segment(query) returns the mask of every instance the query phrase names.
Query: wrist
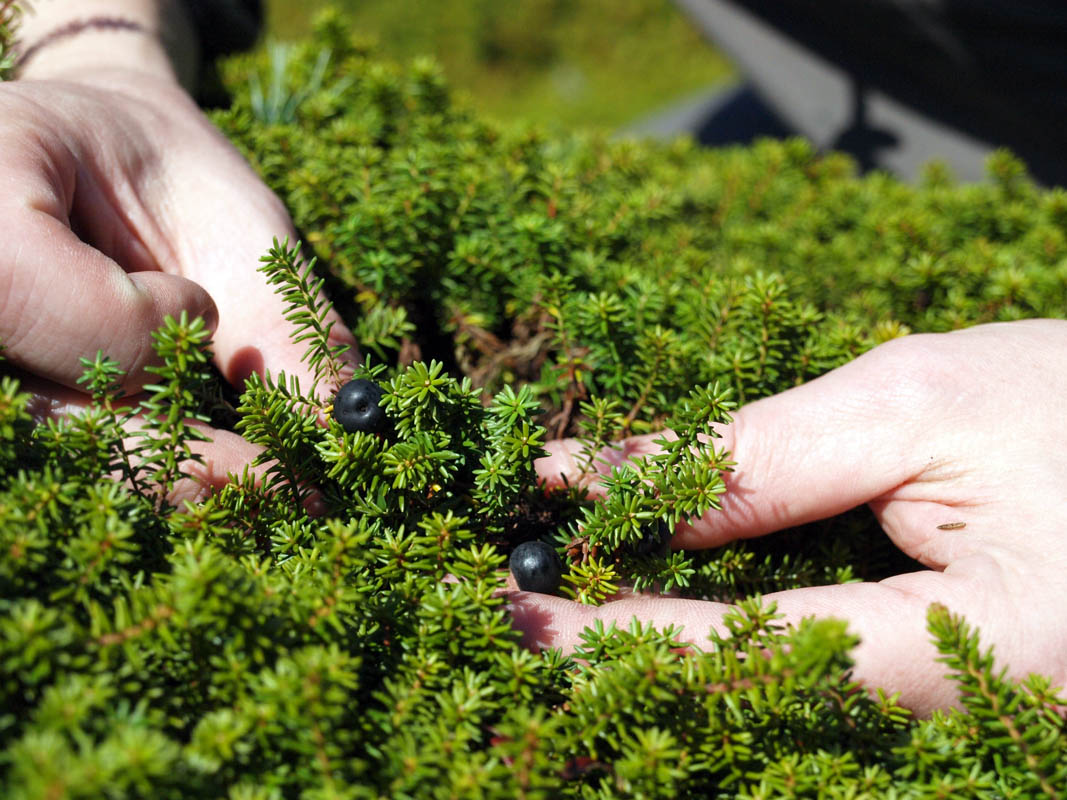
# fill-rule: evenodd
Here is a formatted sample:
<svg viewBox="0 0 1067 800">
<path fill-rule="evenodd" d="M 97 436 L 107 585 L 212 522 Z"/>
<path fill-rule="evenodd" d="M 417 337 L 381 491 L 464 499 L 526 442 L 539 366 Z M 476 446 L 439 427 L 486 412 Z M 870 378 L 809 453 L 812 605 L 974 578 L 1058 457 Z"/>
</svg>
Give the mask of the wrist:
<svg viewBox="0 0 1067 800">
<path fill-rule="evenodd" d="M 180 3 L 166 0 L 80 0 L 76 3 L 59 0 L 37 0 L 23 17 L 19 32 L 16 74 L 22 80 L 56 79 L 78 80 L 79 76 L 103 70 L 119 70 L 144 74 L 181 83 L 188 88 L 195 84 L 198 60 L 196 34 Z"/>
</svg>

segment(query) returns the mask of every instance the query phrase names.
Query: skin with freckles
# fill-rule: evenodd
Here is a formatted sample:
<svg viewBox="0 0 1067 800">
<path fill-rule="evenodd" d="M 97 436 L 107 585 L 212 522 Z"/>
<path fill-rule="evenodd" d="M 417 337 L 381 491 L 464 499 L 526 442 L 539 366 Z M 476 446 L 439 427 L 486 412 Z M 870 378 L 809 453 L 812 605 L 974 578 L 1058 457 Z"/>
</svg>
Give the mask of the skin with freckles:
<svg viewBox="0 0 1067 800">
<path fill-rule="evenodd" d="M 768 595 L 792 623 L 808 615 L 844 618 L 862 639 L 855 655 L 856 677 L 869 687 L 901 692 L 901 702 L 922 714 L 956 701 L 925 627 L 926 607 L 938 601 L 979 628 L 984 646 L 993 645 L 998 662 L 1018 678 L 1033 672 L 1049 675 L 1061 687 L 1067 680 L 1067 627 L 1061 609 L 1067 586 L 1067 435 L 1062 402 L 1067 395 L 1067 321 L 1034 320 L 986 325 L 947 334 L 915 335 L 892 341 L 807 384 L 738 409 L 731 424 L 717 428 L 738 466 L 728 477 L 722 510 L 678 527 L 671 545 L 676 548 L 706 548 L 825 518 L 867 503 L 896 546 L 931 569 L 871 583 L 805 588 Z M 632 595 L 594 608 L 557 598 L 517 591 L 509 596 L 514 618 L 528 646 L 571 648 L 584 627 L 599 619 L 627 624 L 633 616 L 659 625 L 683 624 L 685 638 L 699 646 L 710 628 L 720 629 L 726 604 Z M 549 442 L 550 456 L 537 462 L 539 476 L 553 484 L 578 477 L 576 441 Z M 629 457 L 653 452 L 653 435 L 628 439 L 622 446 Z"/>
<path fill-rule="evenodd" d="M 158 37 L 135 32 L 110 33 L 88 30 L 39 50 L 15 82 L 0 84 L 0 241 L 18 244 L 0 251 L 0 335 L 6 359 L 22 371 L 24 387 L 34 393 L 37 417 L 75 412 L 88 401 L 75 384 L 82 371 L 79 360 L 103 351 L 127 372 L 124 390 L 135 395 L 151 376 L 144 371 L 154 358 L 150 336 L 167 315 L 203 316 L 213 330 L 214 359 L 223 376 L 237 388 L 251 372 L 287 372 L 309 388 L 314 376 L 301 359 L 306 345 L 292 343 L 283 303 L 256 268 L 275 238 L 297 241 L 293 225 L 282 203 L 262 182 L 234 147 L 217 131 L 178 82 L 176 71 Z M 90 11 L 136 19 L 151 31 L 163 25 L 156 0 L 93 0 L 91 7 L 59 3 L 42 5 L 26 21 L 27 41 Z M 202 481 L 179 485 L 175 499 L 195 497 L 225 482 L 227 470 L 238 473 L 260 451 L 231 433 L 209 431 L 212 441 L 201 445 L 205 466 L 197 467 Z M 332 344 L 349 344 L 351 365 L 359 359 L 353 336 L 333 312 Z"/>
</svg>

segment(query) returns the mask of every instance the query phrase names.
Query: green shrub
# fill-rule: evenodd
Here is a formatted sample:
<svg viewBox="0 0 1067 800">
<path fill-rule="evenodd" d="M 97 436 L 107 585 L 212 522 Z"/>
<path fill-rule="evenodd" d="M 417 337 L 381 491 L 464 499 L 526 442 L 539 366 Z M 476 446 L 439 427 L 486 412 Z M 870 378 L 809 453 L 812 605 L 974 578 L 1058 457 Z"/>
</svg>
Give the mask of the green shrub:
<svg viewBox="0 0 1067 800">
<path fill-rule="evenodd" d="M 12 44 L 14 39 L 14 32 L 21 10 L 14 5 L 14 0 L 0 0 L 0 81 L 9 79 L 12 75 L 14 66 L 14 56 Z"/>
<path fill-rule="evenodd" d="M 786 632 L 755 594 L 791 587 L 880 577 L 900 570 L 898 558 L 865 512 L 817 524 L 819 536 L 797 530 L 704 552 L 638 556 L 629 547 L 651 529 L 716 507 L 730 455 L 696 436 L 735 405 L 807 381 L 893 336 L 1021 317 L 1062 316 L 1067 275 L 1067 194 L 1035 188 L 1008 153 L 995 156 L 987 184 L 955 187 L 937 167 L 915 188 L 880 175 L 858 178 L 850 162 L 794 140 L 716 151 L 498 128 L 455 106 L 433 65 L 389 66 L 356 46 L 335 15 L 274 70 L 266 53 L 237 58 L 226 66 L 235 104 L 215 118 L 286 202 L 368 359 L 360 374 L 383 383 L 392 432 L 382 436 L 319 426 L 314 412 L 327 408 L 338 369 L 302 252 L 279 242 L 264 258 L 264 274 L 284 296 L 320 381 L 304 388 L 283 375 L 250 378 L 237 403 L 235 430 L 264 448 L 265 481 L 244 475 L 204 502 L 171 508 L 165 494 L 190 458 L 191 418 L 213 419 L 220 403 L 201 322 L 172 319 L 157 335 L 158 381 L 138 409 L 124 407 L 114 388 L 121 374 L 103 355 L 84 365 L 94 407 L 85 416 L 35 428 L 16 380 L 0 382 L 0 788 L 5 797 L 303 798 L 502 797 L 1057 797 L 1067 772 L 1060 697 L 1038 676 L 1020 684 L 1004 678 L 965 621 L 931 607 L 929 631 L 963 692 L 964 709 L 916 721 L 889 697 L 865 693 L 850 680 L 852 637 L 837 620 L 810 621 Z M 523 651 L 498 591 L 509 549 L 537 537 L 559 546 L 574 597 L 596 603 L 624 578 L 650 589 L 739 601 L 739 609 L 702 649 L 679 652 L 674 630 L 591 628 L 576 654 Z M 608 500 L 593 504 L 577 489 L 547 493 L 536 485 L 533 463 L 548 436 L 579 435 L 592 452 L 622 434 L 674 428 L 681 444 L 610 476 Z M 122 438 L 120 423 L 137 410 L 151 418 L 135 442 Z M 322 488 L 327 513 L 311 518 L 304 508 L 310 486 Z"/>
</svg>

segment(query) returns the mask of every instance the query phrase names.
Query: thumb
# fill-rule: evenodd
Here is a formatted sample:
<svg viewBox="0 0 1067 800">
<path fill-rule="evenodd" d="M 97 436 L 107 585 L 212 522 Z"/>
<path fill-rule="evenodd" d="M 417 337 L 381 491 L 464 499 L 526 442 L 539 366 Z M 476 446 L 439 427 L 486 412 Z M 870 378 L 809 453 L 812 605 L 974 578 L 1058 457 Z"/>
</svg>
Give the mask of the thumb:
<svg viewBox="0 0 1067 800">
<path fill-rule="evenodd" d="M 945 409 L 929 373 L 939 363 L 929 352 L 936 335 L 920 335 L 889 342 L 808 383 L 743 407 L 733 414 L 732 424 L 715 427 L 722 438 L 717 445 L 729 451 L 737 467 L 725 476 L 726 492 L 722 497 L 722 509 L 677 527 L 675 543 L 681 547 L 714 547 L 738 538 L 752 537 L 829 517 L 876 499 L 921 475 L 927 467 Z"/>
<path fill-rule="evenodd" d="M 913 336 L 885 344 L 849 363 L 806 384 L 747 405 L 732 413 L 732 423 L 714 426 L 716 448 L 728 451 L 736 467 L 724 476 L 727 492 L 720 498 L 722 508 L 677 526 L 673 546 L 689 548 L 715 547 L 738 538 L 752 537 L 828 517 L 875 499 L 920 474 L 928 462 L 929 429 L 942 413 L 929 381 L 928 336 Z M 582 463 L 581 446 L 575 439 L 548 442 L 549 455 L 536 464 L 539 475 L 550 485 L 588 483 L 614 466 L 657 452 L 656 438 L 674 436 L 671 431 L 629 438 L 598 454 L 591 464 Z M 914 422 L 918 419 L 931 423 L 925 427 Z"/>
<path fill-rule="evenodd" d="M 33 247 L 20 248 L 7 256 L 0 256 L 0 301 L 5 309 L 0 318 L 0 338 L 12 363 L 59 384 L 74 388 L 82 372 L 79 359 L 93 357 L 98 350 L 118 362 L 127 375 L 123 388 L 129 393 L 139 390 L 149 379 L 144 369 L 155 360 L 150 337 L 168 315 L 176 317 L 183 311 L 203 318 L 213 330 L 219 316 L 214 301 L 205 289 L 189 279 L 157 272 L 126 273 L 116 262 L 78 238 L 63 222 L 47 214 L 29 211 L 11 221 L 11 229 L 18 232 L 16 239 L 35 242 Z"/>
</svg>

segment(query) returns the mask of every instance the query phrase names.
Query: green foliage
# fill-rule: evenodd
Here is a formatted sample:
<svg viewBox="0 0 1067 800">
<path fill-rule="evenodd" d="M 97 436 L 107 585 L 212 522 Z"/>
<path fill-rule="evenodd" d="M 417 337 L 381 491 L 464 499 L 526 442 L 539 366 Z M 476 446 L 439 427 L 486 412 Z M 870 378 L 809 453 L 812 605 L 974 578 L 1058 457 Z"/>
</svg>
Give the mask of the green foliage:
<svg viewBox="0 0 1067 800">
<path fill-rule="evenodd" d="M 178 479 L 189 470 L 189 463 L 202 461 L 192 449 L 192 442 L 207 440 L 207 436 L 189 422 L 194 421 L 207 422 L 208 418 L 200 409 L 212 380 L 208 365 L 210 357 L 207 348 L 209 333 L 202 319 L 189 320 L 183 310 L 178 321 L 168 317 L 164 324 L 153 336 L 156 353 L 163 363 L 145 368 L 161 381 L 144 387 L 150 397 L 141 403 L 140 411 L 144 419 L 143 437 L 144 445 L 137 451 L 143 467 L 149 474 L 149 481 L 157 487 L 158 503 L 162 504 Z"/>
<path fill-rule="evenodd" d="M 306 86 L 295 92 L 289 90 L 285 80 L 290 51 L 289 46 L 275 43 L 268 47 L 271 64 L 271 70 L 268 87 L 264 88 L 258 76 L 254 74 L 250 77 L 249 88 L 251 105 L 256 118 L 267 123 L 290 123 L 294 121 L 297 109 L 303 100 L 321 89 L 322 78 L 330 57 L 330 51 L 326 49 L 321 50 L 315 64 Z"/>
<path fill-rule="evenodd" d="M 264 451 L 257 464 L 215 494 L 174 507 L 174 489 L 195 473 L 198 426 L 219 403 L 203 322 L 170 318 L 156 336 L 156 380 L 142 400 L 123 399 L 119 366 L 102 354 L 84 362 L 85 414 L 38 426 L 14 376 L 0 381 L 0 796 L 15 798 L 245 798 L 1060 797 L 1067 773 L 1062 692 L 1040 676 L 1010 681 L 964 620 L 932 607 L 928 628 L 961 695 L 962 709 L 915 721 L 887 695 L 865 691 L 851 680 L 853 637 L 839 620 L 811 620 L 789 630 L 759 595 L 787 587 L 877 578 L 899 570 L 884 536 L 860 513 L 699 554 L 642 547 L 649 534 L 717 508 L 733 461 L 711 431 L 740 403 L 801 383 L 898 334 L 1025 316 L 1062 316 L 1067 250 L 1067 206 L 1062 191 L 1036 189 L 1007 153 L 993 159 L 989 184 L 954 187 L 935 170 L 920 188 L 854 174 L 849 163 L 791 140 L 717 152 L 500 129 L 454 107 L 439 74 L 424 61 L 405 69 L 375 61 L 329 16 L 313 42 L 294 46 L 281 73 L 263 53 L 228 64 L 237 101 L 216 119 L 288 203 L 327 281 L 316 282 L 298 247 L 275 243 L 260 269 L 279 294 L 317 381 L 308 388 L 286 374 L 254 376 L 241 388 L 233 428 Z M 594 625 L 573 654 L 524 650 L 511 624 L 503 578 L 510 549 L 535 537 L 556 545 L 565 563 L 565 593 L 587 603 L 603 602 L 623 584 L 737 603 L 724 628 L 683 647 L 676 629 Z M 328 414 L 340 367 L 321 290 L 327 288 L 371 355 L 355 375 L 381 384 L 388 434 L 347 433 Z M 578 486 L 547 492 L 532 467 L 550 435 L 578 435 L 588 477 L 601 473 L 607 498 L 594 504 Z M 670 428 L 660 454 L 638 463 L 609 448 L 616 436 Z M 251 72 L 276 80 L 278 103 L 252 100 Z"/>
<path fill-rule="evenodd" d="M 294 325 L 293 342 L 311 341 L 302 359 L 315 371 L 316 384 L 325 380 L 334 392 L 339 386 L 342 363 L 339 359 L 348 349 L 346 345 L 332 345 L 329 338 L 333 323 L 325 320 L 330 308 L 322 294 L 322 279 L 313 280 L 314 260 L 301 267 L 299 247 L 289 248 L 287 241 L 281 244 L 275 241 L 273 247 L 262 260 L 264 265 L 261 271 L 266 275 L 268 284 L 277 287 L 286 305 L 285 319 Z"/>
<path fill-rule="evenodd" d="M 21 11 L 20 7 L 15 5 L 15 0 L 0 0 L 0 81 L 8 80 L 13 76 L 15 56 L 14 52 L 15 32 Z"/>
<path fill-rule="evenodd" d="M 404 61 L 427 54 L 438 60 L 470 106 L 497 119 L 527 118 L 550 126 L 616 128 L 727 79 L 733 71 L 722 55 L 713 48 L 672 0 L 440 0 L 430 3 L 423 0 L 266 0 L 268 39 L 298 40 L 308 35 L 315 12 L 328 5 L 339 7 L 360 36 L 376 41 L 383 56 Z"/>
</svg>

